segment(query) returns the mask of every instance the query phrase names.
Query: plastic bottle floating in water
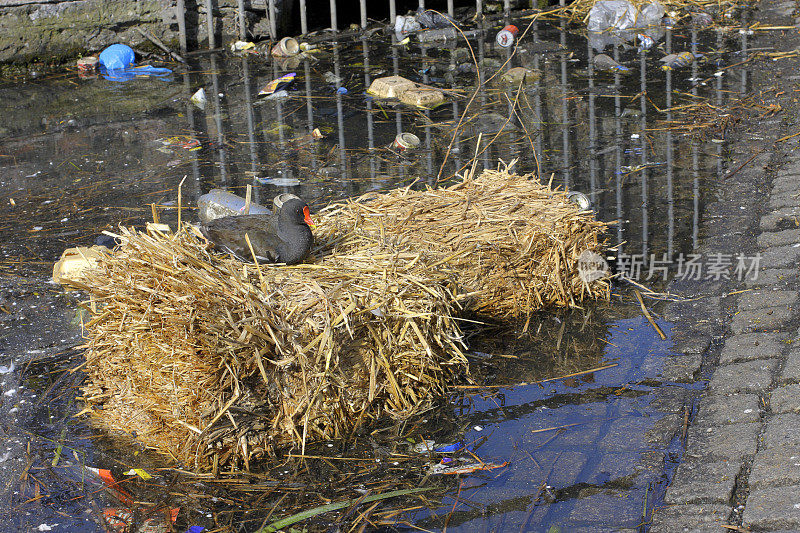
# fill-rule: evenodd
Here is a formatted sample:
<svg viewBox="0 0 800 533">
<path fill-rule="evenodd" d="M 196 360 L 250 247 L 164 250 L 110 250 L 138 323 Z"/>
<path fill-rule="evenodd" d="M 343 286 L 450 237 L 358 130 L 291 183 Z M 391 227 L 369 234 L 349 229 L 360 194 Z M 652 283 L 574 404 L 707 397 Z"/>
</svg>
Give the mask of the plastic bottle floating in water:
<svg viewBox="0 0 800 533">
<path fill-rule="evenodd" d="M 670 54 L 659 60 L 665 64 L 660 68 L 666 71 L 684 67 L 692 64 L 696 57 L 690 52 L 682 52 L 678 54 Z"/>
</svg>

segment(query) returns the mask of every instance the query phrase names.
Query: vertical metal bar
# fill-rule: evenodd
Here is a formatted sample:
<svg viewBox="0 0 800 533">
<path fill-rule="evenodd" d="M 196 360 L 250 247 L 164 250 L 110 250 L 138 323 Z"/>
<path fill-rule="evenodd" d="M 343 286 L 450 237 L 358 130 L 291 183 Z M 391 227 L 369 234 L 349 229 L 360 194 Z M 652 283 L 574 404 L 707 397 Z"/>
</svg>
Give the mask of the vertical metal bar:
<svg viewBox="0 0 800 533">
<path fill-rule="evenodd" d="M 220 99 L 219 71 L 217 67 L 217 60 L 215 55 L 210 56 L 214 106 L 214 120 L 216 125 L 219 163 L 220 177 L 222 183 L 228 185 L 228 179 L 226 163 L 226 157 L 227 153 L 224 135 L 224 126 L 222 118 L 222 111 Z"/>
<path fill-rule="evenodd" d="M 396 5 L 396 0 L 389 0 L 390 18 L 390 22 L 392 26 L 394 26 L 396 19 L 397 14 Z"/>
<path fill-rule="evenodd" d="M 312 133 L 314 129 L 314 110 L 312 100 L 311 73 L 309 60 L 306 56 L 304 59 L 305 83 L 305 94 L 307 114 L 307 126 L 309 133 Z M 313 152 L 311 159 L 311 166 L 315 171 L 317 167 L 318 158 L 317 156 L 319 144 L 317 143 L 313 143 Z"/>
<path fill-rule="evenodd" d="M 185 0 L 177 0 L 176 9 L 176 13 L 179 31 L 179 38 L 181 54 L 184 58 L 186 56 L 187 48 L 187 35 L 186 30 L 185 7 Z"/>
<path fill-rule="evenodd" d="M 454 18 L 454 0 L 447 0 L 447 5 L 448 15 L 452 18 Z"/>
<path fill-rule="evenodd" d="M 208 48 L 212 49 L 216 48 L 214 29 L 214 25 L 212 7 L 211 0 L 205 0 L 206 18 L 207 23 L 208 39 Z"/>
<path fill-rule="evenodd" d="M 242 74 L 244 94 L 243 105 L 247 121 L 248 144 L 250 152 L 251 164 L 251 172 L 255 178 L 258 168 L 258 156 L 256 148 L 255 131 L 255 123 L 253 113 L 251 86 L 251 80 L 249 70 L 249 60 L 246 54 L 241 57 L 242 65 Z"/>
<path fill-rule="evenodd" d="M 300 0 L 300 11 L 301 33 L 304 35 L 308 33 L 307 16 L 306 4 L 306 0 Z"/>
<path fill-rule="evenodd" d="M 373 99 L 369 97 L 366 102 L 367 137 L 368 141 L 369 158 L 370 166 L 370 177 L 375 186 L 376 170 L 376 159 L 374 151 L 375 147 L 374 130 L 374 121 L 372 112 L 373 108 Z M 362 36 L 362 44 L 364 71 L 364 77 L 365 87 L 369 87 L 371 83 L 370 69 L 369 52 L 368 37 Z"/>
<path fill-rule="evenodd" d="M 348 175 L 347 164 L 346 142 L 344 127 L 344 115 L 342 97 L 338 90 L 341 86 L 341 76 L 339 50 L 339 43 L 335 42 L 333 46 L 333 64 L 336 81 L 334 85 L 337 89 L 336 94 L 337 122 L 339 141 L 340 170 L 342 176 Z M 332 5 L 336 1 L 332 0 Z"/>
<path fill-rule="evenodd" d="M 425 0 L 419 0 L 418 6 L 419 5 L 418 9 L 421 10 L 425 10 Z"/>
<path fill-rule="evenodd" d="M 246 32 L 245 15 L 244 0 L 238 0 L 238 10 L 237 10 L 239 22 L 239 39 L 245 42 L 246 38 Z"/>
<path fill-rule="evenodd" d="M 476 0 L 476 15 L 481 18 L 483 11 L 483 4 L 482 0 Z"/>
<path fill-rule="evenodd" d="M 338 28 L 337 9 L 336 0 L 330 0 L 331 29 L 335 32 L 338 32 Z"/>
<path fill-rule="evenodd" d="M 277 40 L 277 28 L 276 13 L 275 0 L 269 0 L 268 4 L 269 24 L 270 40 Z"/>
<path fill-rule="evenodd" d="M 364 29 L 367 27 L 367 17 L 366 0 L 360 0 L 360 4 L 361 24 L 361 28 Z"/>
<path fill-rule="evenodd" d="M 510 15 L 510 0 L 504 0 L 504 18 L 507 20 Z"/>
</svg>

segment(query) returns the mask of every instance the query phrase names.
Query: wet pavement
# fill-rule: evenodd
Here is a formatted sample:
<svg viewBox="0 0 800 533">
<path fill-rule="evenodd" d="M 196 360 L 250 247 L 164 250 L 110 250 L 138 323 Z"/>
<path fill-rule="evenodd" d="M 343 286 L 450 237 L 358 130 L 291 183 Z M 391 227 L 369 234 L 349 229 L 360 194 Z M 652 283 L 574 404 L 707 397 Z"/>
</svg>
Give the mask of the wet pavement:
<svg viewBox="0 0 800 533">
<path fill-rule="evenodd" d="M 87 467 L 111 469 L 118 479 L 132 466 L 150 471 L 170 465 L 121 435 L 101 435 L 80 416 L 79 372 L 63 372 L 81 365 L 79 296 L 48 282 L 52 264 L 68 246 L 92 243 L 99 232 L 122 224 L 142 227 L 156 209 L 164 222 L 175 222 L 176 187 L 185 175 L 184 200 L 190 204 L 214 186 L 240 193 L 253 184 L 255 200 L 267 204 L 276 193 L 292 191 L 317 209 L 334 200 L 413 183 L 433 186 L 465 168 L 475 153 L 480 169 L 517 159 L 519 172 L 535 172 L 566 188 L 588 194 L 600 220 L 619 221 L 610 231 L 610 243 L 619 246 L 620 268 L 655 291 L 708 297 L 688 304 L 645 299 L 666 339 L 644 317 L 629 283 L 619 282 L 611 302 L 594 304 L 582 310 L 543 312 L 527 324 L 498 324 L 469 330 L 475 373 L 483 388 L 459 390 L 434 414 L 373 438 L 374 442 L 324 444 L 315 452 L 370 461 L 374 470 L 365 477 L 336 468 L 349 481 L 329 487 L 318 474 L 333 469 L 320 461 L 284 485 L 266 483 L 297 467 L 291 461 L 265 465 L 262 492 L 229 484 L 224 493 L 208 479 L 184 478 L 173 470 L 159 470 L 154 482 L 127 482 L 147 508 L 179 508 L 177 530 L 193 525 L 253 531 L 266 520 L 332 501 L 358 497 L 366 479 L 386 491 L 426 481 L 436 495 L 378 507 L 370 519 L 387 527 L 462 530 L 647 530 L 654 508 L 682 501 L 667 488 L 693 436 L 697 397 L 712 369 L 704 354 L 719 347 L 725 329 L 719 295 L 744 282 L 755 253 L 733 238 L 759 205 L 758 187 L 730 188 L 730 174 L 750 156 L 728 143 L 726 128 L 747 112 L 735 104 L 752 90 L 752 62 L 744 62 L 754 50 L 772 49 L 738 25 L 754 16 L 745 9 L 728 22 L 732 29 L 677 27 L 650 53 L 619 47 L 604 50 L 632 70 L 627 74 L 594 70 L 587 38 L 564 22 L 534 22 L 514 53 L 493 41 L 500 23 L 481 28 L 471 41 L 479 66 L 473 65 L 462 43 L 399 45 L 391 34 L 317 42 L 318 52 L 287 66 L 263 55 L 199 55 L 167 79 L 138 79 L 120 83 L 67 71 L 0 83 L 4 114 L 15 119 L 0 126 L 0 200 L 7 206 L 0 215 L 0 373 L 2 391 L 0 429 L 8 443 L 0 452 L 2 475 L 0 525 L 7 530 L 101 531 L 97 518 L 117 500 Z M 420 440 L 476 443 L 472 454 L 505 467 L 446 480 L 425 473 L 440 457 L 410 459 L 409 445 Z M 364 95 L 373 78 L 394 74 L 451 91 L 444 106 L 424 111 Z M 521 86 L 487 85 L 471 99 L 477 82 L 508 66 L 523 66 L 541 73 L 535 82 Z M 687 265 L 694 255 L 730 252 L 730 263 L 716 265 L 729 279 L 705 269 L 698 284 Z M 267 82 L 290 71 L 298 75 L 286 98 L 267 100 L 256 95 Z M 685 49 L 703 56 L 689 67 L 661 71 L 660 55 Z M 404 130 L 421 138 L 421 149 L 398 155 L 389 145 Z M 188 100 L 202 86 L 209 98 L 203 110 Z M 698 103 L 714 106 L 710 114 L 686 115 Z M 734 217 L 726 210 L 734 199 L 745 199 Z M 327 516 L 312 524 L 321 530 L 337 518 Z M 763 156 L 741 172 L 764 168 Z M 711 299 L 719 305 L 715 316 L 705 306 Z M 465 125 L 452 134 L 465 109 Z M 318 127 L 324 138 L 310 137 Z"/>
</svg>

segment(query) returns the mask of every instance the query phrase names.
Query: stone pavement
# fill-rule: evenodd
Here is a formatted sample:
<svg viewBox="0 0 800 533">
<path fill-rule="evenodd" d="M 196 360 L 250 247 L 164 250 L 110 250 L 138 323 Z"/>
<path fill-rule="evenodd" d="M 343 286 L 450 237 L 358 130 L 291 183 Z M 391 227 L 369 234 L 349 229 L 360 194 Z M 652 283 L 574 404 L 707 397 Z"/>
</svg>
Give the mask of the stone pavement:
<svg viewBox="0 0 800 533">
<path fill-rule="evenodd" d="M 755 159 L 727 180 L 717 204 L 709 207 L 712 214 L 716 208 L 721 222 L 709 228 L 704 252 L 759 253 L 761 258 L 758 276 L 745 281 L 722 298 L 713 298 L 714 286 L 700 288 L 710 297 L 671 305 L 669 313 L 677 317 L 690 310 L 705 317 L 683 336 L 708 347 L 692 367 L 709 380 L 697 403 L 697 410 L 685 434 L 685 454 L 666 492 L 663 505 L 654 511 L 651 532 L 722 532 L 724 524 L 739 527 L 739 531 L 800 531 L 800 353 L 798 260 L 800 256 L 800 154 L 796 140 L 773 142 L 798 130 L 794 122 L 798 107 L 794 91 L 800 81 L 800 62 L 795 58 L 787 61 L 760 61 L 765 71 L 760 74 L 765 87 L 763 105 L 778 103 L 784 107 L 785 119 L 757 119 L 734 147 L 734 160 L 745 161 L 750 153 Z M 799 24 L 794 2 L 763 2 L 756 18 L 769 24 Z M 798 31 L 772 37 L 776 50 L 790 50 L 798 45 Z M 688 358 L 693 352 L 683 350 Z"/>
</svg>

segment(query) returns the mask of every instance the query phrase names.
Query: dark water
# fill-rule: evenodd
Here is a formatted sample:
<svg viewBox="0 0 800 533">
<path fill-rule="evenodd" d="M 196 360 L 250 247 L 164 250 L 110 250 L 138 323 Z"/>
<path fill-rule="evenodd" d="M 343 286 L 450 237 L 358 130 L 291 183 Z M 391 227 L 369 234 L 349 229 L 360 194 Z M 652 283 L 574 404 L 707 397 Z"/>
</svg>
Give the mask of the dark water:
<svg viewBox="0 0 800 533">
<path fill-rule="evenodd" d="M 688 50 L 704 55 L 692 66 L 668 72 L 659 69 L 662 50 L 605 49 L 631 69 L 627 74 L 599 72 L 590 66 L 591 50 L 578 28 L 534 23 L 514 54 L 493 42 L 498 26 L 486 27 L 471 43 L 479 64 L 477 73 L 463 43 L 430 46 L 398 45 L 385 34 L 320 43 L 312 58 L 281 66 L 265 55 L 200 55 L 166 79 L 141 78 L 121 83 L 64 72 L 0 83 L 0 100 L 6 120 L 0 127 L 0 240 L 0 274 L 4 287 L 0 366 L 15 361 L 16 371 L 1 376 L 10 457 L 0 462 L 11 482 L 12 523 L 21 529 L 99 531 L 94 518 L 111 503 L 83 466 L 109 468 L 118 473 L 132 466 L 154 470 L 165 463 L 122 438 L 100 434 L 73 415 L 82 408 L 76 399 L 79 374 L 63 374 L 63 369 L 80 364 L 76 299 L 45 283 L 52 263 L 65 247 L 91 243 L 101 230 L 151 221 L 151 203 L 167 222 L 175 220 L 176 188 L 183 178 L 186 204 L 215 186 L 241 193 L 252 183 L 256 201 L 268 204 L 275 194 L 286 191 L 301 195 L 316 209 L 333 200 L 419 181 L 433 186 L 463 170 L 477 152 L 477 170 L 516 160 L 518 172 L 535 172 L 561 186 L 588 194 L 601 220 L 616 221 L 609 238 L 623 253 L 672 258 L 690 253 L 698 246 L 703 211 L 726 164 L 724 132 L 709 128 L 694 136 L 677 126 L 690 120 L 673 108 L 698 101 L 722 107 L 748 91 L 747 71 L 732 69 L 717 77 L 715 71 L 746 56 L 748 35 L 677 27 L 659 43 L 664 53 Z M 659 317 L 660 303 L 648 302 L 668 340 L 659 339 L 625 285 L 618 286 L 612 301 L 571 312 L 542 313 L 524 329 L 519 325 L 496 325 L 470 330 L 472 348 L 495 356 L 475 359 L 475 371 L 489 388 L 459 391 L 441 411 L 417 422 L 388 448 L 406 457 L 408 437 L 473 443 L 481 460 L 507 466 L 456 478 L 429 477 L 437 496 L 377 507 L 373 523 L 426 529 L 551 531 L 644 529 L 679 457 L 685 393 L 696 384 L 666 381 L 660 372 L 672 352 L 672 324 Z M 251 493 L 197 482 L 187 483 L 165 470 L 140 493 L 145 502 L 181 508 L 178 524 L 220 527 L 232 523 L 246 531 L 255 530 L 280 500 L 272 519 L 291 513 L 297 488 L 277 489 L 254 501 Z M 365 89 L 374 78 L 394 74 L 453 91 L 445 104 L 433 110 L 419 110 L 366 96 Z M 390 480 L 417 483 L 438 457 L 394 464 L 390 455 L 373 477 L 383 492 L 396 488 Z M 467 105 L 479 79 L 492 76 L 506 61 L 540 71 L 540 80 L 521 88 L 490 83 Z M 292 71 L 298 76 L 286 99 L 266 100 L 256 94 L 269 80 Z M 325 499 L 357 498 L 366 478 L 354 475 L 336 488 L 314 487 Z M 404 130 L 421 138 L 421 149 L 399 156 L 386 148 Z M 667 290 L 676 270 L 647 279 L 646 269 L 639 281 L 658 290 Z M 161 140 L 181 135 L 200 141 L 199 150 L 166 145 Z M 201 86 L 209 98 L 203 110 L 188 101 Z M 454 138 L 452 129 L 466 109 L 466 124 Z M 325 135 L 320 141 L 308 138 L 316 127 Z M 309 508 L 329 501 L 308 496 Z M 373 452 L 363 449 L 343 451 L 348 456 Z M 283 467 L 271 465 L 273 479 Z"/>
</svg>

